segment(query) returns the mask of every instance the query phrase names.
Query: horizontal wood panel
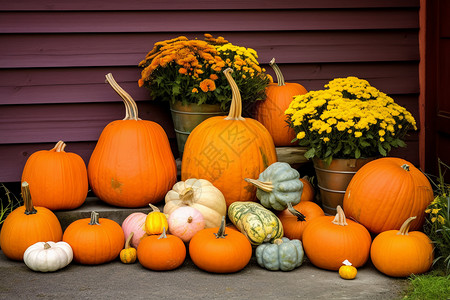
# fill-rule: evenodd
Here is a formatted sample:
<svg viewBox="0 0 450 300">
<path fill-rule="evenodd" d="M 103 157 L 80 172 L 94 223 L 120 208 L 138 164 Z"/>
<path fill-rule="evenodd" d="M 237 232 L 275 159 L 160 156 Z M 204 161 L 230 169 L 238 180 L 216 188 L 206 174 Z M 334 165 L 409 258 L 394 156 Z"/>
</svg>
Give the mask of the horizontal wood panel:
<svg viewBox="0 0 450 300">
<path fill-rule="evenodd" d="M 0 178 L 0 183 L 20 181 L 22 172 L 26 162 L 30 155 L 39 150 L 48 150 L 53 148 L 55 144 L 54 142 L 50 143 L 30 143 L 6 145 L 0 145 L 0 163 L 1 167 Z M 96 141 L 92 141 L 88 142 L 66 142 L 67 145 L 64 151 L 75 153 L 81 156 L 87 166 L 91 155 L 96 145 Z M 178 157 L 178 152 L 175 138 L 171 138 L 169 140 L 174 157 Z"/>
<path fill-rule="evenodd" d="M 17 69 L 0 69 L 0 95 L 1 93 L 0 105 L 13 104 L 81 103 L 122 101 L 104 81 L 106 73 L 111 72 L 119 84 L 137 101 L 145 101 L 149 99 L 149 92 L 144 88 L 138 88 L 137 81 L 140 76 L 140 70 L 136 67 L 115 67 L 105 68 L 73 68 Z M 301 84 L 308 90 L 315 90 L 323 88 L 323 85 L 333 78 L 341 77 L 354 76 L 368 80 L 371 84 L 386 93 L 391 94 L 407 94 L 418 93 L 417 62 L 407 62 L 405 63 L 356 63 L 316 64 L 279 64 L 287 82 L 296 82 Z M 264 64 L 267 72 L 276 78 L 275 74 L 269 66 Z"/>
<path fill-rule="evenodd" d="M 227 11 L 136 11 L 78 12 L 18 12 L 0 12 L 0 33 L 46 33 L 113 32 L 201 32 L 205 30 L 212 31 L 277 31 L 320 30 L 379 29 L 418 28 L 417 9 L 404 9 L 400 11 L 396 9 L 376 9 L 364 10 L 360 9 L 342 10 L 253 10 L 250 15 L 246 10 Z M 178 20 L 173 22 L 167 20 Z"/>
<path fill-rule="evenodd" d="M 234 44 L 255 49 L 258 53 L 260 62 L 268 62 L 274 57 L 278 57 L 277 62 L 282 63 L 304 63 L 398 61 L 418 61 L 419 57 L 417 31 L 373 31 L 299 32 L 290 32 L 222 34 Z M 155 42 L 178 36 L 178 34 L 167 35 L 157 34 L 57 34 L 51 34 L 13 35 L 0 35 L 3 42 L 0 46 L 0 68 L 72 67 L 99 66 L 124 66 L 137 65 L 153 47 Z"/>
<path fill-rule="evenodd" d="M 305 8 L 309 9 L 314 8 L 353 8 L 376 7 L 419 7 L 419 0 L 368 0 L 364 1 L 358 0 L 317 0 L 313 1 L 309 0 L 281 0 L 277 1 L 269 0 L 231 0 L 226 1 L 218 0 L 198 0 L 194 1 L 178 0 L 169 0 L 171 1 L 159 0 L 146 1 L 138 0 L 126 0 L 128 1 L 116 0 L 103 1 L 95 0 L 86 0 L 68 1 L 52 0 L 42 1 L 30 0 L 12 1 L 4 0 L 0 2 L 0 10 L 9 11 L 69 11 L 73 10 L 84 11 L 109 10 L 118 10 L 122 11 L 133 10 L 199 10 L 222 9 L 286 9 Z"/>
<path fill-rule="evenodd" d="M 3 106 L 0 111 L 0 140 L 2 144 L 27 143 L 37 143 L 54 142 L 60 140 L 70 142 L 75 141 L 93 141 L 97 140 L 101 132 L 106 125 L 112 121 L 123 119 L 125 115 L 124 105 L 118 102 L 116 103 L 72 104 L 25 105 L 19 105 Z M 169 137 L 174 137 L 173 125 L 168 107 L 158 104 L 147 102 L 143 102 L 138 104 L 139 110 L 139 117 L 145 120 L 151 120 L 161 125 L 165 130 Z"/>
</svg>

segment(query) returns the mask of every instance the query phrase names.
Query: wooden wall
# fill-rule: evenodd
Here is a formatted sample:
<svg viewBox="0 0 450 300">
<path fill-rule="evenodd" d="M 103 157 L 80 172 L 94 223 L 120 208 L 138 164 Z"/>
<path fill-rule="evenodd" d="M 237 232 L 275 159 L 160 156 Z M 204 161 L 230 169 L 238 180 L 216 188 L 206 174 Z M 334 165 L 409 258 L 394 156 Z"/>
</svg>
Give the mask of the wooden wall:
<svg viewBox="0 0 450 300">
<path fill-rule="evenodd" d="M 14 1 L 0 0 L 0 182 L 19 182 L 23 167 L 29 155 L 38 150 L 51 148 L 60 139 L 67 143 L 66 150 L 81 155 L 87 163 L 102 129 L 111 121 L 125 117 L 121 100 L 104 81 L 104 75 L 111 72 L 120 85 L 131 94 L 138 103 L 141 118 L 156 121 L 162 125 L 171 140 L 176 155 L 173 127 L 167 106 L 150 101 L 146 90 L 137 86 L 139 76 L 138 63 L 157 41 L 182 35 L 201 38 L 205 32 L 223 36 L 234 44 L 253 48 L 258 52 L 260 62 L 265 68 L 272 57 L 276 58 L 288 81 L 302 83 L 308 90 L 319 89 L 332 78 L 354 75 L 368 80 L 371 84 L 390 95 L 400 104 L 406 107 L 419 120 L 418 94 L 419 90 L 418 74 L 419 54 L 418 38 L 419 24 L 419 0 L 297 0 L 263 1 L 251 0 L 229 1 L 157 1 L 81 0 L 77 1 L 35 0 Z M 418 165 L 418 134 L 413 132 L 407 141 L 407 150 L 395 151 L 391 154 L 403 157 Z"/>
</svg>

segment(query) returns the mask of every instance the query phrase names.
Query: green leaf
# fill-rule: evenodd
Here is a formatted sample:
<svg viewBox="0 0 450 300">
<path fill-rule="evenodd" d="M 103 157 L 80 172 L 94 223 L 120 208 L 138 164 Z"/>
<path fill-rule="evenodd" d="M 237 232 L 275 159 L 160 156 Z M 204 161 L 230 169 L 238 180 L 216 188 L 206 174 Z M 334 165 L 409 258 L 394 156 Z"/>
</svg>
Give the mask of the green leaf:
<svg viewBox="0 0 450 300">
<path fill-rule="evenodd" d="M 379 153 L 383 156 L 387 156 L 387 152 L 386 151 L 383 147 L 381 143 L 378 143 L 378 149 Z"/>
<path fill-rule="evenodd" d="M 362 147 L 368 147 L 372 145 L 368 142 L 364 140 L 360 141 L 361 148 Z"/>
<path fill-rule="evenodd" d="M 316 149 L 312 148 L 310 149 L 304 154 L 305 158 L 309 159 L 314 157 L 315 155 L 315 150 Z"/>
<path fill-rule="evenodd" d="M 357 159 L 361 157 L 361 152 L 359 148 L 356 148 L 355 153 L 355 158 Z"/>
<path fill-rule="evenodd" d="M 403 141 L 399 139 L 396 140 L 399 147 L 406 147 L 406 143 Z"/>
</svg>

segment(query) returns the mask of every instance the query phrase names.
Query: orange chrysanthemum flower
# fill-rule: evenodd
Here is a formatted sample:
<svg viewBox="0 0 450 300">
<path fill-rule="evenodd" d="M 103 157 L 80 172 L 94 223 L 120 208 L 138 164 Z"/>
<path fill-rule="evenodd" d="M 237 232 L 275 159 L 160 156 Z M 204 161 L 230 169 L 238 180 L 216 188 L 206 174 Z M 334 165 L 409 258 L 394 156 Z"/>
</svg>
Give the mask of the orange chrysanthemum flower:
<svg viewBox="0 0 450 300">
<path fill-rule="evenodd" d="M 210 79 L 205 79 L 200 83 L 200 87 L 203 92 L 214 91 L 216 88 L 214 81 Z"/>
</svg>

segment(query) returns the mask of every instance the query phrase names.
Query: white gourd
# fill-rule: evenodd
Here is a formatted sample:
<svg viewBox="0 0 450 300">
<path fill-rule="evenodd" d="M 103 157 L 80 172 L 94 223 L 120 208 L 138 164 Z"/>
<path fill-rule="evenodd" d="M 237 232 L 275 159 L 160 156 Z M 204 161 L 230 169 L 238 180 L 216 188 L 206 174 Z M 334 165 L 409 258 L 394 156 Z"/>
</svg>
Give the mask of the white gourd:
<svg viewBox="0 0 450 300">
<path fill-rule="evenodd" d="M 24 253 L 24 262 L 30 269 L 34 271 L 47 272 L 51 272 L 56 271 L 65 267 L 72 261 L 73 257 L 73 252 L 71 247 L 68 243 L 64 242 L 56 242 L 58 243 L 50 241 L 46 242 L 38 242 L 28 247 Z"/>
</svg>

